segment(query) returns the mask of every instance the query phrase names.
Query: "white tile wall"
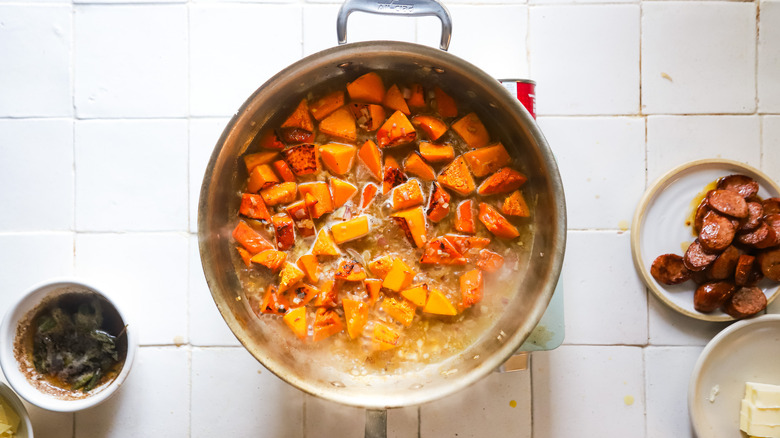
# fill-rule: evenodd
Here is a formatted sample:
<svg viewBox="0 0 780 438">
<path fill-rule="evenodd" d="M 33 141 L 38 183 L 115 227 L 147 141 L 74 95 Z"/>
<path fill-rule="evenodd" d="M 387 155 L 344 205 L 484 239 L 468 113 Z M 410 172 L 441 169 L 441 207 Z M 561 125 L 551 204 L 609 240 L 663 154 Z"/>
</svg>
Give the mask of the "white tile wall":
<svg viewBox="0 0 780 438">
<path fill-rule="evenodd" d="M 218 315 L 201 270 L 197 242 L 197 202 L 204 169 L 216 141 L 230 117 L 253 91 L 278 71 L 304 56 L 336 45 L 335 19 L 341 0 L 0 0 L 0 310 L 35 283 L 55 277 L 76 275 L 120 293 L 141 333 L 141 348 L 128 384 L 104 406 L 77 414 L 58 414 L 31 408 L 36 436 L 57 438 L 162 436 L 179 437 L 246 436 L 307 438 L 363 436 L 364 411 L 313 398 L 288 386 L 262 367 L 239 344 Z M 569 235 L 564 272 L 565 344 L 554 351 L 532 353 L 530 370 L 491 376 L 446 399 L 387 413 L 391 438 L 418 438 L 507 436 L 528 438 L 693 436 L 687 416 L 686 397 L 689 373 L 702 347 L 728 323 L 705 323 L 675 313 L 649 294 L 634 271 L 630 256 L 630 220 L 644 188 L 673 167 L 694 159 L 720 157 L 746 162 L 780 180 L 780 0 L 736 2 L 703 0 L 445 0 L 454 24 L 450 52 L 497 76 L 536 79 L 539 122 L 557 158 L 567 196 Z M 356 13 L 349 17 L 348 41 L 391 39 L 438 46 L 442 24 L 434 17 L 411 19 Z M 780 313 L 780 299 L 769 310 Z"/>
</svg>

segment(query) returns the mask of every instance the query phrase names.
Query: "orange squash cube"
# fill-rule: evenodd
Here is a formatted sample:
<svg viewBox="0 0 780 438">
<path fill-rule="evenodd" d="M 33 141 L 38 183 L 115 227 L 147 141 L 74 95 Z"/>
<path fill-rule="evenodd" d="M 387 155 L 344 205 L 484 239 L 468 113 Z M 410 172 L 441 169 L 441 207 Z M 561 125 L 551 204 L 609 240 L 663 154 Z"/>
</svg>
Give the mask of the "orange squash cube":
<svg viewBox="0 0 780 438">
<path fill-rule="evenodd" d="M 430 140 L 435 141 L 439 139 L 448 129 L 447 124 L 438 118 L 433 116 L 425 115 L 416 115 L 412 117 L 411 122 L 414 126 L 422 130 Z"/>
<path fill-rule="evenodd" d="M 390 215 L 391 219 L 400 227 L 410 242 L 418 247 L 422 247 L 425 243 L 427 239 L 427 225 L 425 215 L 421 206 L 394 213 Z"/>
<path fill-rule="evenodd" d="M 306 317 L 306 307 L 298 307 L 298 308 L 291 310 L 284 315 L 283 320 L 287 325 L 299 339 L 304 340 L 308 337 L 308 327 Z"/>
<path fill-rule="evenodd" d="M 319 280 L 320 272 L 320 268 L 318 260 L 315 254 L 305 254 L 300 256 L 296 264 L 304 273 L 309 281 L 316 284 Z"/>
<path fill-rule="evenodd" d="M 411 85 L 406 89 L 404 94 L 408 94 L 407 103 L 410 107 L 418 109 L 425 107 L 425 100 L 424 89 L 421 84 L 416 83 Z"/>
<path fill-rule="evenodd" d="M 374 177 L 381 182 L 383 173 L 382 168 L 381 152 L 374 142 L 368 139 L 363 145 L 358 152 L 358 156 L 369 171 L 371 175 Z"/>
<path fill-rule="evenodd" d="M 466 163 L 462 156 L 459 156 L 443 169 L 437 178 L 437 181 L 444 186 L 453 190 L 463 196 L 467 196 L 474 191 L 476 186 Z"/>
<path fill-rule="evenodd" d="M 454 225 L 455 230 L 461 232 L 474 234 L 476 230 L 473 209 L 473 200 L 465 200 L 458 205 L 456 211 L 456 219 Z"/>
<path fill-rule="evenodd" d="M 519 236 L 519 230 L 514 226 L 503 216 L 495 209 L 491 206 L 485 203 L 480 203 L 479 208 L 479 219 L 488 230 L 496 236 L 505 239 L 513 239 Z"/>
<path fill-rule="evenodd" d="M 319 99 L 311 103 L 310 108 L 309 108 L 312 115 L 318 122 L 333 112 L 344 105 L 345 101 L 345 93 L 341 89 L 327 94 Z"/>
<path fill-rule="evenodd" d="M 319 151 L 321 160 L 328 170 L 335 174 L 340 175 L 345 174 L 351 170 L 357 149 L 355 146 L 335 143 L 332 143 L 321 146 Z"/>
<path fill-rule="evenodd" d="M 464 309 L 480 302 L 483 297 L 483 282 L 482 271 L 478 269 L 469 271 L 460 276 L 461 301 L 461 305 Z"/>
<path fill-rule="evenodd" d="M 506 166 L 484 180 L 477 190 L 478 194 L 485 196 L 494 194 L 511 192 L 517 189 L 527 181 L 527 177 L 519 172 L 507 167 Z"/>
<path fill-rule="evenodd" d="M 395 320 L 407 327 L 411 326 L 415 314 L 416 306 L 410 301 L 403 298 L 390 298 L 386 297 L 382 302 L 381 306 L 384 311 Z"/>
<path fill-rule="evenodd" d="M 322 286 L 319 294 L 314 301 L 314 305 L 317 307 L 323 307 L 334 308 L 338 306 L 338 291 L 337 286 L 335 280 L 330 279 L 325 281 Z"/>
<path fill-rule="evenodd" d="M 398 86 L 394 84 L 387 91 L 384 100 L 383 105 L 393 110 L 400 111 L 408 117 L 411 113 L 404 97 Z"/>
<path fill-rule="evenodd" d="M 265 249 L 271 249 L 275 248 L 272 244 L 242 220 L 237 225 L 233 231 L 232 235 L 235 240 L 240 244 L 251 254 L 256 254 Z"/>
<path fill-rule="evenodd" d="M 251 173 L 252 169 L 259 165 L 266 164 L 270 163 L 277 159 L 279 153 L 275 151 L 262 151 L 256 153 L 248 154 L 244 156 L 244 160 L 247 171 L 247 173 Z"/>
<path fill-rule="evenodd" d="M 499 254 L 494 252 L 487 249 L 482 249 L 479 253 L 479 259 L 477 263 L 477 267 L 483 271 L 492 273 L 498 271 L 502 267 L 504 262 L 504 258 Z"/>
<path fill-rule="evenodd" d="M 283 183 L 277 184 L 260 191 L 260 194 L 267 206 L 276 206 L 274 205 L 293 202 L 297 196 L 297 184 L 293 182 L 285 182 Z"/>
<path fill-rule="evenodd" d="M 377 321 L 374 325 L 372 336 L 372 344 L 375 349 L 381 351 L 389 350 L 400 346 L 402 341 L 401 334 L 399 330 L 385 323 Z"/>
<path fill-rule="evenodd" d="M 302 99 L 300 103 L 286 121 L 282 123 L 281 128 L 293 127 L 294 128 L 300 128 L 306 131 L 313 132 L 314 130 L 314 125 L 309 112 L 309 108 L 307 99 Z"/>
<path fill-rule="evenodd" d="M 320 122 L 319 127 L 320 132 L 330 136 L 339 138 L 353 142 L 357 139 L 357 130 L 355 118 L 350 110 L 346 107 L 341 107 L 328 116 Z"/>
<path fill-rule="evenodd" d="M 337 256 L 340 252 L 330 235 L 330 232 L 325 228 L 321 228 L 318 234 L 312 249 L 312 254 L 316 255 L 331 256 Z"/>
<path fill-rule="evenodd" d="M 467 144 L 470 148 L 480 148 L 485 146 L 489 143 L 490 139 L 489 133 L 477 115 L 473 112 L 468 114 L 454 123 L 453 122 L 452 128 Z"/>
<path fill-rule="evenodd" d="M 440 116 L 444 118 L 448 118 L 457 117 L 458 113 L 457 106 L 454 99 L 450 95 L 445 92 L 439 87 L 434 87 L 434 97 L 436 104 L 436 108 Z"/>
<path fill-rule="evenodd" d="M 285 145 L 281 142 L 276 134 L 273 130 L 267 130 L 256 137 L 253 143 L 257 143 L 262 149 L 280 150 L 284 149 Z"/>
<path fill-rule="evenodd" d="M 407 181 L 407 177 L 401 169 L 397 161 L 392 157 L 387 157 L 385 160 L 382 195 L 390 192 L 391 189 Z"/>
<path fill-rule="evenodd" d="M 369 72 L 357 78 L 346 86 L 348 94 L 353 101 L 378 104 L 382 104 L 385 96 L 385 87 L 381 78 L 376 72 Z"/>
<path fill-rule="evenodd" d="M 338 244 L 366 236 L 370 230 L 368 219 L 367 215 L 362 215 L 347 221 L 346 221 L 332 225 L 331 230 L 334 241 Z"/>
<path fill-rule="evenodd" d="M 372 274 L 381 279 L 384 279 L 389 272 L 392 267 L 393 262 L 393 258 L 388 255 L 377 257 L 377 258 L 368 263 L 368 267 Z"/>
<path fill-rule="evenodd" d="M 361 195 L 361 199 L 360 208 L 365 209 L 372 203 L 378 191 L 378 187 L 374 184 L 368 182 L 363 188 Z"/>
<path fill-rule="evenodd" d="M 398 292 L 407 288 L 411 283 L 416 273 L 399 258 L 394 258 L 392 267 L 383 281 L 382 287 Z"/>
<path fill-rule="evenodd" d="M 530 210 L 522 194 L 518 189 L 505 199 L 501 210 L 503 214 L 512 216 L 525 217 L 530 217 Z"/>
<path fill-rule="evenodd" d="M 251 267 L 252 266 L 251 257 L 252 259 L 252 254 L 251 254 L 246 250 L 243 247 L 237 246 L 236 249 L 238 252 L 244 263 L 247 267 Z"/>
<path fill-rule="evenodd" d="M 358 103 L 353 103 L 348 106 L 354 117 L 358 126 L 362 129 L 368 132 L 372 132 L 377 130 L 385 120 L 385 110 L 381 105 Z"/>
<path fill-rule="evenodd" d="M 424 313 L 438 314 L 439 315 L 453 316 L 458 313 L 457 309 L 449 299 L 438 289 L 431 289 L 427 302 L 423 310 Z"/>
<path fill-rule="evenodd" d="M 328 184 L 322 181 L 315 181 L 298 185 L 298 190 L 302 196 L 306 197 L 306 194 L 310 194 L 317 202 L 310 211 L 312 218 L 319 218 L 325 214 L 330 213 L 334 211 L 332 199 Z"/>
<path fill-rule="evenodd" d="M 277 128 L 276 133 L 278 137 L 283 143 L 290 144 L 310 143 L 314 141 L 314 136 L 313 132 L 296 127 Z"/>
<path fill-rule="evenodd" d="M 369 305 L 367 303 L 351 299 L 345 298 L 342 300 L 347 328 L 347 332 L 351 339 L 356 339 L 361 335 L 368 320 Z"/>
<path fill-rule="evenodd" d="M 357 187 L 349 182 L 336 178 L 330 178 L 330 188 L 334 209 L 338 209 L 357 193 Z"/>
<path fill-rule="evenodd" d="M 283 266 L 279 275 L 280 281 L 278 288 L 278 293 L 282 293 L 291 288 L 303 279 L 305 275 L 297 266 L 289 262 L 285 262 Z"/>
<path fill-rule="evenodd" d="M 482 177 L 494 172 L 510 163 L 511 157 L 501 143 L 497 143 L 462 154 L 475 177 Z"/>
<path fill-rule="evenodd" d="M 454 157 L 454 149 L 451 145 L 445 144 L 436 144 L 424 141 L 419 142 L 419 153 L 427 162 L 431 163 L 446 162 L 451 161 Z"/>
<path fill-rule="evenodd" d="M 270 165 L 266 164 L 262 164 L 255 167 L 250 173 L 247 184 L 247 192 L 256 193 L 263 189 L 274 185 L 280 182 L 279 178 L 278 178 Z"/>
<path fill-rule="evenodd" d="M 314 224 L 310 217 L 304 200 L 299 200 L 285 207 L 285 211 L 292 219 L 301 237 L 306 237 L 313 236 L 315 232 Z"/>
<path fill-rule="evenodd" d="M 251 261 L 267 267 L 272 271 L 275 272 L 280 268 L 285 261 L 287 256 L 286 252 L 269 249 L 261 252 L 251 257 Z"/>
<path fill-rule="evenodd" d="M 447 234 L 442 237 L 448 240 L 459 253 L 467 257 L 473 254 L 476 254 L 475 250 L 483 249 L 489 245 L 491 241 L 489 238 L 462 235 L 452 234 Z"/>
<path fill-rule="evenodd" d="M 273 162 L 273 166 L 277 174 L 281 177 L 283 181 L 288 182 L 296 182 L 296 177 L 290 168 L 284 160 L 278 160 Z"/>
<path fill-rule="evenodd" d="M 437 223 L 444 219 L 448 214 L 451 201 L 451 196 L 438 184 L 434 182 L 432 186 L 429 202 L 426 212 L 427 216 L 432 222 Z"/>
<path fill-rule="evenodd" d="M 422 157 L 415 150 L 408 155 L 404 161 L 404 172 L 414 175 L 425 181 L 433 181 L 436 177 L 435 173 L 432 167 L 424 161 Z"/>
<path fill-rule="evenodd" d="M 320 290 L 313 286 L 303 283 L 299 283 L 284 293 L 284 294 L 289 301 L 292 308 L 302 307 L 306 305 L 320 294 Z"/>
<path fill-rule="evenodd" d="M 419 307 L 425 306 L 427 300 L 428 292 L 428 285 L 425 283 L 403 290 L 400 295 L 414 304 Z"/>
<path fill-rule="evenodd" d="M 364 281 L 367 277 L 365 270 L 361 264 L 354 260 L 350 259 L 348 260 L 342 260 L 334 274 L 334 278 L 345 281 Z"/>
<path fill-rule="evenodd" d="M 416 180 L 412 179 L 394 188 L 392 192 L 392 199 L 393 209 L 396 210 L 403 209 L 420 205 L 424 202 L 424 200 L 419 182 Z"/>
<path fill-rule="evenodd" d="M 282 151 L 282 156 L 294 174 L 298 176 L 317 173 L 319 170 L 319 164 L 317 156 L 317 147 L 313 144 L 303 144 L 291 147 Z"/>
<path fill-rule="evenodd" d="M 276 286 L 270 285 L 265 293 L 262 301 L 258 309 L 260 313 L 265 314 L 283 315 L 291 309 L 290 304 L 285 298 L 278 294 Z"/>
<path fill-rule="evenodd" d="M 337 313 L 333 310 L 321 307 L 316 310 L 313 326 L 313 340 L 316 342 L 327 338 L 342 331 L 343 329 L 343 323 Z"/>
<path fill-rule="evenodd" d="M 261 195 L 249 193 L 243 193 L 239 211 L 240 214 L 251 218 L 266 221 L 270 221 L 270 215 L 264 202 Z"/>
<path fill-rule="evenodd" d="M 425 245 L 423 254 L 420 260 L 420 264 L 462 265 L 466 265 L 467 261 L 463 254 L 459 252 L 453 244 L 442 235 L 431 240 Z"/>
<path fill-rule="evenodd" d="M 376 132 L 377 144 L 380 148 L 386 148 L 393 147 L 409 143 L 413 141 L 418 137 L 414 127 L 406 116 L 401 111 L 395 111 Z"/>
<path fill-rule="evenodd" d="M 382 280 L 378 279 L 364 279 L 364 285 L 368 294 L 369 298 L 369 306 L 373 306 L 376 302 L 381 294 Z"/>
<path fill-rule="evenodd" d="M 286 250 L 294 246 L 295 242 L 294 221 L 285 211 L 274 215 L 272 221 L 275 232 L 277 248 L 282 251 Z"/>
</svg>

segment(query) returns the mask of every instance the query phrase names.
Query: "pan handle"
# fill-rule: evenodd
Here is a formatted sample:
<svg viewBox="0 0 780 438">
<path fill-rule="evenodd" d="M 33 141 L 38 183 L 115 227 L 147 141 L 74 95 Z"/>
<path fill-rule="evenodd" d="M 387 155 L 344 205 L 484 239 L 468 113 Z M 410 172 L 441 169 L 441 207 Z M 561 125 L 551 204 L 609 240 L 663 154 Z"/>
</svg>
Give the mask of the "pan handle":
<svg viewBox="0 0 780 438">
<path fill-rule="evenodd" d="M 365 429 L 364 438 L 387 438 L 387 411 L 383 409 L 366 409 Z"/>
<path fill-rule="evenodd" d="M 435 16 L 439 18 L 442 24 L 442 31 L 439 48 L 445 51 L 449 48 L 452 30 L 452 23 L 450 15 L 446 7 L 437 0 L 345 0 L 339 11 L 337 18 L 337 33 L 339 45 L 346 44 L 347 40 L 346 34 L 348 17 L 352 12 L 359 11 L 376 14 L 411 16 Z"/>
</svg>

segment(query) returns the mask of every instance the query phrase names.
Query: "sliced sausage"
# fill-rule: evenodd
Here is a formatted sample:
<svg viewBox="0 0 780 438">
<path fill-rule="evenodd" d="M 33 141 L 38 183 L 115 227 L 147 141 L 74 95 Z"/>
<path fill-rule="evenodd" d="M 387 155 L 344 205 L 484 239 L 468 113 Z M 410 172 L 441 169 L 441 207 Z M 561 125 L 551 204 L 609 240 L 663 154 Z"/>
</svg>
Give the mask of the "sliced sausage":
<svg viewBox="0 0 780 438">
<path fill-rule="evenodd" d="M 767 300 L 762 290 L 754 286 L 752 287 L 742 287 L 736 290 L 723 304 L 723 310 L 732 317 L 736 319 L 744 318 L 758 313 L 765 309 L 767 305 Z"/>
<path fill-rule="evenodd" d="M 717 189 L 734 191 L 744 198 L 750 197 L 756 194 L 759 190 L 759 186 L 757 182 L 749 176 L 739 174 L 735 174 L 720 178 L 719 182 L 718 180 Z"/>
<path fill-rule="evenodd" d="M 776 234 L 780 237 L 780 214 L 771 214 L 764 216 L 763 220 L 769 227 L 773 228 Z"/>
<path fill-rule="evenodd" d="M 685 266 L 681 256 L 674 254 L 665 254 L 656 258 L 651 265 L 651 275 L 659 282 L 663 284 L 670 285 L 678 284 L 686 281 L 690 279 L 691 273 Z"/>
<path fill-rule="evenodd" d="M 764 210 L 764 215 L 776 214 L 780 214 L 780 198 L 775 197 L 773 198 L 768 198 L 762 201 L 762 205 Z"/>
<path fill-rule="evenodd" d="M 768 278 L 774 281 L 780 281 L 780 248 L 769 250 L 760 252 L 757 257 L 757 261 L 763 274 Z"/>
<path fill-rule="evenodd" d="M 739 257 L 735 270 L 734 277 L 735 284 L 739 286 L 754 286 L 764 277 L 759 267 L 755 262 L 755 256 L 744 254 Z"/>
<path fill-rule="evenodd" d="M 760 224 L 760 222 L 764 215 L 763 205 L 759 202 L 747 202 L 748 210 L 748 216 L 740 221 L 738 229 L 740 231 L 751 231 L 756 229 Z"/>
<path fill-rule="evenodd" d="M 708 254 L 703 248 L 698 239 L 696 239 L 688 248 L 683 259 L 686 268 L 692 271 L 701 271 L 714 262 L 718 255 L 719 254 Z"/>
<path fill-rule="evenodd" d="M 737 218 L 743 218 L 748 216 L 747 204 L 744 198 L 739 193 L 729 190 L 713 190 L 708 196 L 708 202 L 710 207 L 724 214 Z"/>
<path fill-rule="evenodd" d="M 740 252 L 735 246 L 729 246 L 721 253 L 707 270 L 708 278 L 712 280 L 724 280 L 733 277 L 736 269 L 737 263 L 740 257 Z"/>
<path fill-rule="evenodd" d="M 694 218 L 694 232 L 698 235 L 702 227 L 703 220 L 707 212 L 712 211 L 710 210 L 706 195 L 701 201 L 697 207 Z"/>
<path fill-rule="evenodd" d="M 762 220 L 758 228 L 751 232 L 738 235 L 737 240 L 739 243 L 757 248 L 767 248 L 773 246 L 777 240 L 777 235 L 774 229 L 768 225 Z"/>
<path fill-rule="evenodd" d="M 731 219 L 722 215 L 715 211 L 709 211 L 705 216 L 702 222 L 702 226 L 698 236 L 699 241 L 706 251 L 711 252 L 721 252 L 731 245 L 736 233 L 736 229 Z"/>
<path fill-rule="evenodd" d="M 711 281 L 707 273 L 708 269 L 704 269 L 706 270 L 698 271 L 690 271 L 691 273 L 691 279 L 694 283 L 698 285 Z"/>
<path fill-rule="evenodd" d="M 711 312 L 720 307 L 731 295 L 736 289 L 735 284 L 729 281 L 714 281 L 702 284 L 694 291 L 694 309 L 700 312 L 707 313 Z"/>
</svg>

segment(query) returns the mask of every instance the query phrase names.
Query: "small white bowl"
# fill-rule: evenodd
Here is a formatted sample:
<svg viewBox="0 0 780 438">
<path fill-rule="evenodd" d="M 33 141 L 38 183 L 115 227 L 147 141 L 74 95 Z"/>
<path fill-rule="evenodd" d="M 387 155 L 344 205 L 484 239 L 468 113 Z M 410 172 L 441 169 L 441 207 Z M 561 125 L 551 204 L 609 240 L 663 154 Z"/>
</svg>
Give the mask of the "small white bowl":
<svg viewBox="0 0 780 438">
<path fill-rule="evenodd" d="M 20 423 L 16 433 L 16 438 L 33 438 L 33 430 L 29 415 L 21 400 L 13 390 L 3 382 L 0 382 L 0 397 L 6 400 L 11 407 L 20 418 Z"/>
<path fill-rule="evenodd" d="M 109 398 L 124 382 L 131 369 L 138 343 L 137 338 L 137 327 L 133 326 L 116 301 L 99 289 L 78 280 L 68 279 L 59 279 L 37 285 L 21 297 L 7 312 L 0 326 L 0 366 L 7 380 L 16 393 L 30 403 L 43 409 L 60 412 L 73 412 L 95 406 Z M 116 310 L 122 321 L 127 327 L 127 353 L 121 370 L 114 380 L 95 389 L 86 397 L 73 399 L 65 399 L 40 390 L 30 382 L 21 369 L 14 352 L 19 323 L 29 322 L 32 315 L 43 301 L 66 293 L 79 291 L 96 293 L 106 299 Z"/>
</svg>

